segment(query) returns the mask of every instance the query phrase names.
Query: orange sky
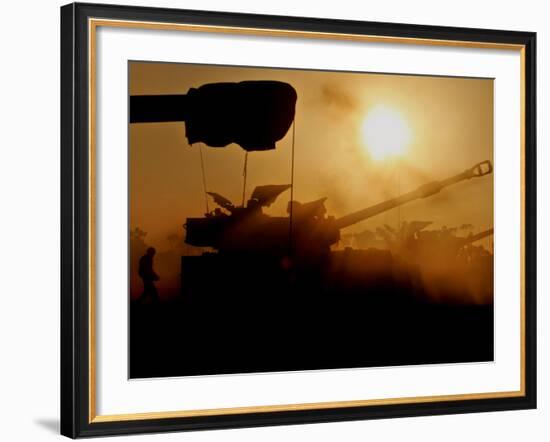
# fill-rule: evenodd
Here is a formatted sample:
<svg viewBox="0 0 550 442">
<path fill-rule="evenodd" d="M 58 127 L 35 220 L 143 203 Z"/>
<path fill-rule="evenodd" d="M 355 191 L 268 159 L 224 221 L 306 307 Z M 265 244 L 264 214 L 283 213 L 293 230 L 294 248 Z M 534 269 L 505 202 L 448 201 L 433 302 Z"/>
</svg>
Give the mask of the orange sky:
<svg viewBox="0 0 550 442">
<path fill-rule="evenodd" d="M 206 83 L 251 80 L 278 80 L 290 83 L 297 90 L 294 198 L 303 203 L 326 196 L 328 213 L 338 217 L 409 190 L 434 179 L 442 179 L 460 172 L 480 161 L 493 158 L 493 81 L 489 79 L 474 79 L 312 71 L 157 63 L 130 62 L 130 94 L 181 94 Z M 148 233 L 146 242 L 161 248 L 167 244 L 166 237 L 173 233 L 182 234 L 186 217 L 203 215 L 206 210 L 200 168 L 199 145 L 188 146 L 183 123 L 130 124 L 130 228 L 139 227 Z M 431 198 L 410 203 L 401 209 L 400 220 L 427 220 L 435 222 L 433 227 L 473 224 L 478 231 L 493 227 L 493 180 L 491 176 L 456 185 Z M 397 111 L 410 127 L 411 142 L 407 153 L 398 159 L 375 160 L 370 154 L 361 134 L 361 126 L 369 110 L 380 104 Z M 233 144 L 225 148 L 203 147 L 208 190 L 220 193 L 237 204 L 241 203 L 244 150 Z M 258 185 L 290 183 L 290 161 L 292 134 L 291 129 L 273 151 L 249 153 L 247 195 Z M 398 213 L 396 209 L 349 228 L 347 232 L 359 231 L 384 224 L 397 225 Z M 266 212 L 284 216 L 290 192 L 286 191 Z"/>
</svg>

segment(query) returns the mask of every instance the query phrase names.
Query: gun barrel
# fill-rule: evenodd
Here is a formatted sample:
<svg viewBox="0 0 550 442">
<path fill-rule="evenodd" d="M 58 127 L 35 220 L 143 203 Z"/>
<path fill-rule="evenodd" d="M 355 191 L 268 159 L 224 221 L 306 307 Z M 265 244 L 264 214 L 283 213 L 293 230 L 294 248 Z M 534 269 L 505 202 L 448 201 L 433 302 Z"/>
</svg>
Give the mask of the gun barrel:
<svg viewBox="0 0 550 442">
<path fill-rule="evenodd" d="M 130 123 L 185 122 L 185 134 L 189 145 L 200 142 L 212 147 L 224 147 L 232 143 L 239 144 L 245 151 L 259 151 L 275 149 L 276 145 L 287 133 L 294 119 L 297 94 L 295 90 L 290 84 L 278 81 L 261 80 L 263 81 L 245 81 L 237 83 L 209 83 L 196 88 L 190 88 L 186 95 L 135 95 L 130 97 Z"/>
<path fill-rule="evenodd" d="M 440 181 L 434 181 L 419 187 L 415 190 L 383 202 L 358 211 L 339 218 L 335 221 L 337 228 L 342 229 L 379 214 L 409 202 L 431 196 L 439 192 L 444 188 L 462 181 L 474 178 L 478 178 L 492 173 L 493 167 L 491 162 L 488 160 L 477 164 L 461 173 Z"/>
<path fill-rule="evenodd" d="M 464 238 L 463 242 L 460 246 L 466 246 L 464 245 L 470 244 L 484 238 L 493 234 L 495 229 L 491 228 L 486 230 L 468 237 Z"/>
<path fill-rule="evenodd" d="M 186 95 L 135 95 L 130 97 L 130 123 L 174 122 L 179 121 L 185 121 L 187 116 L 187 104 L 188 100 Z"/>
</svg>

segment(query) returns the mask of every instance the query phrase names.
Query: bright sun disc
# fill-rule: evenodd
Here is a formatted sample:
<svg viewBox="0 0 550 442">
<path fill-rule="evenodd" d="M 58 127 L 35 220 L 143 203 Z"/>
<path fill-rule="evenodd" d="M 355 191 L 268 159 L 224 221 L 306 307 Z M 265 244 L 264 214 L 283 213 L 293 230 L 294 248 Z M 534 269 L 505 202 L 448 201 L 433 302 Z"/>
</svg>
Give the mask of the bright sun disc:
<svg viewBox="0 0 550 442">
<path fill-rule="evenodd" d="M 362 133 L 364 141 L 372 157 L 378 161 L 387 157 L 401 155 L 405 153 L 410 142 L 410 130 L 408 125 L 399 112 L 385 106 L 380 105 L 372 109 L 367 115 L 362 126 Z"/>
</svg>

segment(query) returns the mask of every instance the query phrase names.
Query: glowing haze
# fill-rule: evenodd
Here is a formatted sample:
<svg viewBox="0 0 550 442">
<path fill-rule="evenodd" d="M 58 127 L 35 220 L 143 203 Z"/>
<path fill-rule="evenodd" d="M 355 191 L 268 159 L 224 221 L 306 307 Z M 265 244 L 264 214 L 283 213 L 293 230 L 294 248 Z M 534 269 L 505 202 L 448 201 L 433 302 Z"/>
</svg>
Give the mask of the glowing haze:
<svg viewBox="0 0 550 442">
<path fill-rule="evenodd" d="M 409 146 L 411 138 L 410 128 L 407 123 L 399 113 L 395 110 L 383 105 L 378 105 L 369 110 L 362 127 L 362 131 L 366 146 L 373 158 L 378 160 L 394 156 L 401 156 L 405 154 Z"/>
</svg>

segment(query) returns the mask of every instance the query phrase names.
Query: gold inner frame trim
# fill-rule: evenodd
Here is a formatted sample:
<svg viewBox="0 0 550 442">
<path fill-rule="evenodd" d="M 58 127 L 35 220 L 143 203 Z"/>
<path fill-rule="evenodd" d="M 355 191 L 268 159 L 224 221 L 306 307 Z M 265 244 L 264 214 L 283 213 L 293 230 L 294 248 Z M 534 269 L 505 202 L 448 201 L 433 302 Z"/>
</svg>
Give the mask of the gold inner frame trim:
<svg viewBox="0 0 550 442">
<path fill-rule="evenodd" d="M 88 419 L 90 423 L 223 415 L 236 415 L 240 414 L 356 407 L 450 401 L 508 398 L 525 396 L 525 239 L 525 46 L 520 44 L 503 44 L 499 43 L 400 37 L 271 29 L 170 23 L 147 22 L 90 18 L 88 22 L 89 48 L 88 60 L 89 112 L 89 222 L 89 402 Z M 520 85 L 520 110 L 521 206 L 520 275 L 521 282 L 520 295 L 520 389 L 516 391 L 492 392 L 410 397 L 275 405 L 250 406 L 226 408 L 101 415 L 96 415 L 96 288 L 95 283 L 96 263 L 95 246 L 96 166 L 95 161 L 96 139 L 96 33 L 99 26 L 107 27 L 181 31 L 262 36 L 285 37 L 383 43 L 507 50 L 519 51 L 520 55 L 520 68 L 521 72 Z"/>
</svg>

